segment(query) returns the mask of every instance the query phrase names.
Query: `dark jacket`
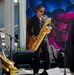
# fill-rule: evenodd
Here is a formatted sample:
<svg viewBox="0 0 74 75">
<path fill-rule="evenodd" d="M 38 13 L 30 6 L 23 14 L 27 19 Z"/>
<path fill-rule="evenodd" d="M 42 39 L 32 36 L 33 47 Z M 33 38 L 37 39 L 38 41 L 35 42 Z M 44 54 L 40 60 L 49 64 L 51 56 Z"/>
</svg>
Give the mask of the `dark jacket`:
<svg viewBox="0 0 74 75">
<path fill-rule="evenodd" d="M 41 21 L 40 22 L 39 17 L 38 19 L 36 15 L 32 17 L 29 21 L 27 26 L 27 30 L 30 36 L 35 35 L 36 37 L 39 33 L 41 28 L 42 27 L 45 20 L 45 16 L 44 15 Z"/>
<path fill-rule="evenodd" d="M 71 72 L 74 72 L 74 24 L 73 22 L 71 29 L 71 31 L 70 31 L 68 40 L 66 44 L 66 48 L 65 53 L 68 65 Z"/>
</svg>

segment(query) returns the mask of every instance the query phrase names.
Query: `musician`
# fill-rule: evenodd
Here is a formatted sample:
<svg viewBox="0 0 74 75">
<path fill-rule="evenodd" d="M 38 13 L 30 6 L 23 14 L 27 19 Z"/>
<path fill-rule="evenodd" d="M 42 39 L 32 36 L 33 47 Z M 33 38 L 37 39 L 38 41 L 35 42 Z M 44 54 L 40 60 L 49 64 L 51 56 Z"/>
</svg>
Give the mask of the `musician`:
<svg viewBox="0 0 74 75">
<path fill-rule="evenodd" d="M 37 40 L 37 36 L 39 33 L 44 23 L 46 17 L 47 18 L 46 14 L 45 16 L 44 13 L 45 8 L 40 4 L 36 6 L 36 13 L 29 21 L 27 26 L 27 30 L 30 36 L 31 37 L 32 37 L 35 42 Z M 33 69 L 34 75 L 38 75 L 38 73 L 40 66 L 40 54 L 41 50 L 43 54 L 44 66 L 44 71 L 50 68 L 49 62 L 50 63 L 49 56 L 49 52 L 48 48 L 49 50 L 48 46 L 48 42 L 47 35 L 46 35 L 43 40 L 39 47 L 34 53 L 34 64 Z"/>
<path fill-rule="evenodd" d="M 70 30 L 68 41 L 67 41 L 65 53 L 67 62 L 68 64 L 68 66 L 70 70 L 73 74 L 74 75 L 74 20 L 71 27 L 71 32 Z"/>
</svg>

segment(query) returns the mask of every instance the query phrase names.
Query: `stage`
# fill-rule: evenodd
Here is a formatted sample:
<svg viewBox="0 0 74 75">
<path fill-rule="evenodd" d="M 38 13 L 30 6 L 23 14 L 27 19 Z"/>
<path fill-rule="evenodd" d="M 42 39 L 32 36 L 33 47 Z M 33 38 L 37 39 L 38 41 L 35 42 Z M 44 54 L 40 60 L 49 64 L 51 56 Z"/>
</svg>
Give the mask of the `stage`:
<svg viewBox="0 0 74 75">
<path fill-rule="evenodd" d="M 14 74 L 16 75 L 32 75 L 33 73 L 33 72 L 32 68 L 21 68 L 17 71 L 19 72 Z M 71 75 L 71 74 L 68 68 L 66 69 L 66 73 L 67 71 L 66 75 Z M 60 68 L 61 72 L 64 73 L 64 68 Z M 40 69 L 39 72 L 40 73 L 44 70 L 42 69 Z"/>
</svg>

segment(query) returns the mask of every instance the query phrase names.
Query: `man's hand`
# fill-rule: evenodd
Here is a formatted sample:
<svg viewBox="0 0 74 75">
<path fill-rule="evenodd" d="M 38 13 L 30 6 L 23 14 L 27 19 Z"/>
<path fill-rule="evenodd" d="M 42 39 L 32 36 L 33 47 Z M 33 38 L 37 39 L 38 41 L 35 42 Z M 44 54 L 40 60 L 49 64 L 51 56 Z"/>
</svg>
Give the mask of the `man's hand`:
<svg viewBox="0 0 74 75">
<path fill-rule="evenodd" d="M 33 35 L 32 37 L 35 42 L 37 40 L 37 36 Z"/>
</svg>

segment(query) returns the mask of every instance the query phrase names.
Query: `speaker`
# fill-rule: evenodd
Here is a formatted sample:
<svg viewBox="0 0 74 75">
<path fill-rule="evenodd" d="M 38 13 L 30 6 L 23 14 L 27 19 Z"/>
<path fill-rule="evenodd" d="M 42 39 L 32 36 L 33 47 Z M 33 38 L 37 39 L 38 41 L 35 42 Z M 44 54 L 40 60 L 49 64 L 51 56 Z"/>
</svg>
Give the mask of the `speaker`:
<svg viewBox="0 0 74 75">
<path fill-rule="evenodd" d="M 15 66 L 23 64 L 31 64 L 32 62 L 33 57 L 34 59 L 34 52 L 30 50 L 23 50 L 25 51 L 18 50 L 20 51 L 15 51 L 13 55 L 13 61 L 15 62 Z"/>
</svg>

